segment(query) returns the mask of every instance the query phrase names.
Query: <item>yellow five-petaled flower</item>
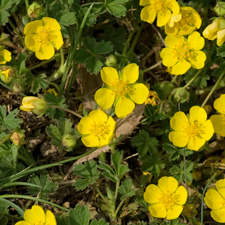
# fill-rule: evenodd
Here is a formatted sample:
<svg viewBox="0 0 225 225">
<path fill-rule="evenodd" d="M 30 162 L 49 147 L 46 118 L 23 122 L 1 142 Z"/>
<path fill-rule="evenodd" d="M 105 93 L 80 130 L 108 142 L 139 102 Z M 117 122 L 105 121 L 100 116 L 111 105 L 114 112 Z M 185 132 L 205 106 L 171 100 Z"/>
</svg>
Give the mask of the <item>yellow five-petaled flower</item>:
<svg viewBox="0 0 225 225">
<path fill-rule="evenodd" d="M 4 47 L 0 45 L 0 64 L 7 64 L 5 63 L 11 61 L 11 52 L 7 51 L 9 50 L 4 49 Z"/>
<path fill-rule="evenodd" d="M 149 203 L 150 203 L 149 210 L 152 216 L 154 217 L 161 218 L 165 218 L 168 220 L 172 220 L 178 218 L 181 213 L 183 209 L 183 205 L 184 205 L 187 199 L 187 190 L 182 186 L 178 186 L 178 182 L 175 178 L 171 177 L 168 177 L 164 176 L 158 180 L 158 186 L 154 184 L 150 184 L 146 189 L 144 193 L 144 200 Z"/>
<path fill-rule="evenodd" d="M 201 37 L 199 33 L 195 31 L 189 35 L 186 41 L 184 37 L 184 36 L 179 35 L 173 36 L 174 35 L 169 35 L 165 38 L 165 42 L 167 46 L 167 47 L 161 50 L 160 57 L 161 55 L 163 65 L 164 65 L 170 68 L 170 73 L 174 75 L 181 75 L 185 73 L 192 67 L 196 69 L 200 69 L 204 67 L 204 64 L 206 59 L 206 55 L 203 51 L 199 51 L 204 47 L 205 42 L 203 37 Z"/>
<path fill-rule="evenodd" d="M 207 115 L 204 109 L 198 106 L 194 106 L 192 107 L 191 107 L 189 112 L 189 116 L 187 117 L 184 112 L 180 111 L 175 113 L 173 117 L 171 118 L 170 123 L 171 128 L 174 130 L 169 133 L 169 139 L 173 144 L 174 145 L 178 147 L 183 147 L 187 146 L 187 148 L 191 150 L 198 151 L 205 143 L 207 141 L 211 138 L 214 132 L 213 126 L 211 120 L 207 120 Z"/>
<path fill-rule="evenodd" d="M 35 52 L 36 57 L 41 60 L 47 60 L 53 57 L 53 56 L 55 52 L 54 48 L 59 49 L 63 44 L 63 40 L 60 26 L 56 19 L 48 17 L 44 17 L 40 20 L 33 21 L 27 24 L 24 29 L 25 39 L 25 44 L 28 49 Z"/>
<path fill-rule="evenodd" d="M 136 63 L 132 63 L 123 68 L 122 73 L 118 73 L 116 69 L 112 67 L 104 67 L 101 71 L 101 77 L 103 81 L 107 86 L 96 91 L 94 98 L 98 105 L 103 109 L 109 109 L 114 103 L 115 107 L 115 114 L 120 118 L 124 118 L 134 110 L 135 106 L 134 102 L 138 104 L 143 104 L 146 100 L 149 93 L 148 88 L 144 84 L 140 83 L 135 83 L 139 76 L 139 68 Z"/>
<path fill-rule="evenodd" d="M 17 222 L 15 225 L 57 225 L 55 217 L 53 213 L 49 210 L 46 211 L 46 215 L 43 209 L 39 206 L 37 205 L 33 205 L 31 209 L 27 209 L 24 213 L 24 220 L 22 221 Z"/>
<path fill-rule="evenodd" d="M 82 134 L 82 138 L 81 139 L 84 145 L 88 147 L 101 147 L 109 144 L 114 134 L 115 126 L 116 128 L 116 123 L 112 117 L 107 115 L 107 114 L 100 110 L 92 110 L 87 117 L 83 117 L 78 124 L 77 128 L 80 133 Z"/>
</svg>

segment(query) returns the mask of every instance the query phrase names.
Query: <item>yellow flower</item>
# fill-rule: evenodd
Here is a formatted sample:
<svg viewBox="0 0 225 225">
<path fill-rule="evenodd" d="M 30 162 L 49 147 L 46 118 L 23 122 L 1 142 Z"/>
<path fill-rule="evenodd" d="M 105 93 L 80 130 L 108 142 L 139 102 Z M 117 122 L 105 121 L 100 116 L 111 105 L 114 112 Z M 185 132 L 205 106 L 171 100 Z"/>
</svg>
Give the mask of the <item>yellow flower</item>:
<svg viewBox="0 0 225 225">
<path fill-rule="evenodd" d="M 9 67 L 4 65 L 4 67 L 3 65 L 0 69 L 0 76 L 1 80 L 2 80 L 7 83 L 8 81 L 9 83 L 12 79 L 12 76 L 13 72 L 11 68 Z"/>
<path fill-rule="evenodd" d="M 218 222 L 221 223 L 225 223 L 225 179 L 221 179 L 216 182 L 216 189 L 210 189 L 206 192 L 204 200 L 207 206 L 211 209 L 212 209 L 211 213 L 210 213 L 213 219 Z"/>
<path fill-rule="evenodd" d="M 90 112 L 88 116 L 81 119 L 77 126 L 78 131 L 82 134 L 82 138 L 81 139 L 84 145 L 88 147 L 101 147 L 109 144 L 114 134 L 115 126 L 116 128 L 116 123 L 112 117 L 107 115 L 107 114 L 100 110 L 92 110 L 94 111 Z"/>
<path fill-rule="evenodd" d="M 178 15 L 174 15 L 173 13 L 169 21 L 165 26 L 165 33 L 169 35 L 187 35 L 193 32 L 196 28 L 199 29 L 201 25 L 202 21 L 200 16 L 196 10 L 194 8 L 186 6 L 187 7 L 181 7 L 180 10 L 180 14 Z"/>
<path fill-rule="evenodd" d="M 191 150 L 198 151 L 205 143 L 207 141 L 211 138 L 214 132 L 213 126 L 211 120 L 207 120 L 207 115 L 206 111 L 202 108 L 198 106 L 194 106 L 190 109 L 188 118 L 184 113 L 180 111 L 175 113 L 173 117 L 172 117 L 170 121 L 170 125 L 171 127 L 174 131 L 170 132 L 169 135 L 169 140 L 174 143 L 172 144 L 178 147 L 183 147 L 187 146 L 187 148 Z"/>
<path fill-rule="evenodd" d="M 139 76 L 139 67 L 134 63 L 128 65 L 123 69 L 122 73 L 118 73 L 116 69 L 112 67 L 104 67 L 101 71 L 101 77 L 103 81 L 107 86 L 96 91 L 94 98 L 98 105 L 103 109 L 109 109 L 114 103 L 115 107 L 115 113 L 120 119 L 125 117 L 134 110 L 135 106 L 134 102 L 138 104 L 143 104 L 147 98 L 149 91 L 145 85 L 141 83 L 135 83 Z"/>
<path fill-rule="evenodd" d="M 54 48 L 59 49 L 63 44 L 63 40 L 61 30 L 61 28 L 58 22 L 53 18 L 48 17 L 44 17 L 40 20 L 33 21 L 27 24 L 24 29 L 25 39 L 25 44 L 28 49 L 34 52 L 35 52 L 36 57 L 41 60 L 47 60 L 53 57 L 53 56 L 55 52 Z"/>
<path fill-rule="evenodd" d="M 0 45 L 0 64 L 7 64 L 5 63 L 11 61 L 11 52 L 7 51 L 9 50 L 4 49 L 4 47 Z"/>
<path fill-rule="evenodd" d="M 176 75 L 181 75 L 185 73 L 192 67 L 196 69 L 200 69 L 204 67 L 204 64 L 206 59 L 206 55 L 204 52 L 200 51 L 204 46 L 205 42 L 203 37 L 201 37 L 199 33 L 195 31 L 189 35 L 186 41 L 184 37 L 184 36 L 179 35 L 173 36 L 174 35 L 169 35 L 165 38 L 165 42 L 167 46 L 166 48 L 162 49 L 160 55 L 163 60 L 162 62 L 164 66 L 171 67 L 171 69 L 170 73 Z"/>
<path fill-rule="evenodd" d="M 153 23 L 157 15 L 157 26 L 160 27 L 164 26 L 169 20 L 171 16 L 171 12 L 175 13 L 173 14 L 178 14 L 180 10 L 180 8 L 176 0 L 140 0 L 140 5 L 145 7 L 142 10 L 140 16 L 142 18 L 140 19 L 149 23 Z"/>
<path fill-rule="evenodd" d="M 210 118 L 210 119 L 212 122 L 214 129 L 215 133 L 216 133 L 222 136 L 223 137 L 225 137 L 225 94 L 222 94 L 219 98 L 214 101 L 214 108 L 221 114 L 219 115 L 212 115 Z"/>
<path fill-rule="evenodd" d="M 183 205 L 184 205 L 187 199 L 187 190 L 182 186 L 178 186 L 178 182 L 175 178 L 171 177 L 168 177 L 164 176 L 158 180 L 158 186 L 153 184 L 150 184 L 146 189 L 144 193 L 144 200 L 149 203 L 150 203 L 149 210 L 152 216 L 154 217 L 161 218 L 165 218 L 168 220 L 172 220 L 178 218 L 181 213 L 183 209 Z"/>
<path fill-rule="evenodd" d="M 55 217 L 53 213 L 49 210 L 47 210 L 45 214 L 44 210 L 41 207 L 37 205 L 33 205 L 31 209 L 27 209 L 24 213 L 24 220 L 22 221 L 17 222 L 15 225 L 57 225 Z"/>
<path fill-rule="evenodd" d="M 223 18 L 216 18 L 211 24 L 207 26 L 203 32 L 203 36 L 208 39 L 211 40 L 213 40 L 217 38 L 217 45 L 220 46 L 224 43 L 225 39 L 225 19 Z"/>
<path fill-rule="evenodd" d="M 148 97 L 145 102 L 145 106 L 147 104 L 151 104 L 152 106 L 156 106 L 157 104 L 161 102 L 157 93 L 158 92 L 152 91 L 150 89 L 148 96 Z"/>
<path fill-rule="evenodd" d="M 55 96 L 59 95 L 58 94 L 54 88 L 50 88 L 46 90 L 43 90 L 43 93 L 46 94 L 47 92 L 52 93 L 54 93 Z"/>
</svg>

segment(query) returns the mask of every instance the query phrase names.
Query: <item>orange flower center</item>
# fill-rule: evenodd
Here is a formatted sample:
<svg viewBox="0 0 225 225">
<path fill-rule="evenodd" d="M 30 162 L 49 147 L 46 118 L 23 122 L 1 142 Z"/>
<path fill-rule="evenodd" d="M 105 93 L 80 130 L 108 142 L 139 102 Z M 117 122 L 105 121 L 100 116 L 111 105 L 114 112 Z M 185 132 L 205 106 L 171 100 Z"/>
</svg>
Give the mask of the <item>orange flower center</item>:
<svg viewBox="0 0 225 225">
<path fill-rule="evenodd" d="M 176 193 L 170 193 L 169 192 L 161 194 L 160 199 L 159 197 L 159 202 L 167 209 L 165 210 L 172 209 L 175 204 L 176 206 L 176 203 L 178 199 L 179 196 L 177 195 L 174 194 Z"/>
<path fill-rule="evenodd" d="M 100 139 L 105 139 L 105 136 L 109 134 L 110 130 L 110 126 L 103 122 L 95 122 L 91 124 L 89 129 L 90 133 L 91 134 L 99 138 Z"/>
<path fill-rule="evenodd" d="M 52 39 L 50 30 L 49 30 L 45 27 L 40 27 L 37 32 L 37 39 L 39 43 L 45 44 L 51 40 Z"/>
<path fill-rule="evenodd" d="M 135 89 L 134 88 L 134 87 L 128 84 L 123 80 L 115 80 L 115 81 L 111 83 L 111 89 L 114 94 L 118 97 L 124 97 L 128 95 L 131 95 Z"/>
<path fill-rule="evenodd" d="M 184 30 L 188 30 L 190 29 L 189 26 L 195 26 L 196 20 L 196 19 L 193 14 L 192 12 L 188 11 L 182 11 L 182 19 L 178 22 L 180 26 L 181 29 Z"/>
<path fill-rule="evenodd" d="M 202 126 L 196 121 L 192 122 L 194 123 L 186 124 L 188 125 L 184 128 L 184 132 L 189 136 L 187 137 L 201 137 L 201 135 L 199 135 L 203 132 L 202 131 L 200 127 Z"/>
</svg>

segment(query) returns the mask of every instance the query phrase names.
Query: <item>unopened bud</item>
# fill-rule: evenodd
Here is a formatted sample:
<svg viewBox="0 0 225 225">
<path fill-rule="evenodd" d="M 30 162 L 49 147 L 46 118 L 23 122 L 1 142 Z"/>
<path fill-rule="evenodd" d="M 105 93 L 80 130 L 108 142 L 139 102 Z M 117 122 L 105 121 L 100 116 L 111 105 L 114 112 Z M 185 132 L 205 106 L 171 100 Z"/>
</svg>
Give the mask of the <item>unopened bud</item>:
<svg viewBox="0 0 225 225">
<path fill-rule="evenodd" d="M 185 89 L 187 88 L 180 87 L 182 88 L 177 88 L 173 90 L 171 94 L 173 95 L 175 100 L 180 103 L 183 103 L 189 100 L 190 96 L 190 93 Z"/>
<path fill-rule="evenodd" d="M 117 58 L 112 54 L 110 55 L 106 58 L 106 63 L 105 61 L 106 66 L 111 66 L 109 67 L 115 66 L 117 62 Z"/>
<path fill-rule="evenodd" d="M 76 138 L 70 134 L 67 134 L 63 136 L 62 141 L 63 146 L 65 146 L 67 148 L 73 148 L 76 144 Z"/>
<path fill-rule="evenodd" d="M 40 17 L 40 16 L 42 13 L 42 6 L 36 2 L 33 2 L 29 7 L 27 10 L 27 13 L 29 17 L 33 19 L 36 18 Z"/>
<path fill-rule="evenodd" d="M 161 83 L 160 86 L 161 87 L 163 91 L 165 96 L 169 96 L 171 93 L 173 89 L 174 91 L 175 85 L 174 84 L 168 81 L 165 81 Z"/>
<path fill-rule="evenodd" d="M 15 132 L 11 135 L 10 139 L 14 144 L 15 145 L 17 146 L 25 144 L 25 138 L 24 140 L 25 136 L 24 133 L 19 132 Z"/>
<path fill-rule="evenodd" d="M 217 3 L 215 7 L 214 6 L 214 11 L 220 16 L 224 16 L 225 14 L 225 2 L 220 2 L 222 1 L 218 2 Z"/>
<path fill-rule="evenodd" d="M 5 66 L 5 65 L 1 67 L 0 70 L 0 78 L 3 82 L 7 83 L 11 82 L 13 77 L 14 77 L 14 72 L 11 67 L 7 66 Z"/>
<path fill-rule="evenodd" d="M 33 104 L 35 107 L 36 108 L 32 110 L 34 113 L 41 116 L 42 115 L 45 113 L 47 107 L 47 103 L 46 103 L 45 99 L 40 99 L 38 100 L 33 102 Z"/>
</svg>

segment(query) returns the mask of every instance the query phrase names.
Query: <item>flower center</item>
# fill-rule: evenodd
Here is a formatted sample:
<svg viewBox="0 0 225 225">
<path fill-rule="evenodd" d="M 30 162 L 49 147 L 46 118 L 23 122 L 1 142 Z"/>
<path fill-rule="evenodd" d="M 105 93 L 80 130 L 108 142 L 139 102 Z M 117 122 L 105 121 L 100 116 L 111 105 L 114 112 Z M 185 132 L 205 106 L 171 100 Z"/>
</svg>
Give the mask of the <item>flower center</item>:
<svg viewBox="0 0 225 225">
<path fill-rule="evenodd" d="M 89 130 L 91 134 L 99 138 L 100 139 L 105 139 L 105 136 L 109 134 L 110 130 L 109 124 L 108 126 L 106 123 L 100 122 L 96 123 L 98 122 L 94 122 L 94 123 L 90 125 L 90 129 Z"/>
<path fill-rule="evenodd" d="M 37 36 L 38 42 L 43 44 L 49 42 L 51 39 L 51 32 L 47 29 L 44 27 L 40 27 L 37 32 Z"/>
<path fill-rule="evenodd" d="M 187 125 L 184 130 L 188 136 L 189 137 L 201 137 L 200 133 L 202 133 L 202 130 L 200 128 L 200 124 L 196 121 L 192 122 L 194 123 L 187 124 Z"/>
<path fill-rule="evenodd" d="M 188 29 L 188 25 L 190 26 L 194 26 L 196 22 L 196 20 L 192 12 L 184 11 L 182 13 L 182 19 L 179 21 L 181 29 L 186 30 L 184 29 Z"/>
<path fill-rule="evenodd" d="M 133 93 L 134 89 L 135 88 L 125 82 L 124 80 L 115 80 L 115 81 L 111 83 L 111 91 L 112 89 L 113 93 L 115 93 L 117 97 L 123 97 L 127 95 L 131 95 Z"/>
<path fill-rule="evenodd" d="M 172 209 L 178 199 L 179 196 L 177 195 L 174 194 L 176 193 L 172 193 L 166 192 L 168 193 L 164 193 L 160 196 L 159 201 L 166 209 L 166 210 L 171 209 Z"/>
</svg>

